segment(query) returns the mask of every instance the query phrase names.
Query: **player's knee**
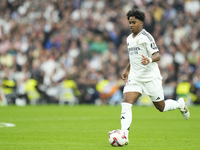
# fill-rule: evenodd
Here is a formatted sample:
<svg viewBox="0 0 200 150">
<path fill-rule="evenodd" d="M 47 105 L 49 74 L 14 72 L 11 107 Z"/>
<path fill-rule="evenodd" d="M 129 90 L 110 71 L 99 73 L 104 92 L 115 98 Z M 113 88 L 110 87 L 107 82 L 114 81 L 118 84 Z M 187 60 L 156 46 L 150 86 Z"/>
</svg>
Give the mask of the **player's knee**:
<svg viewBox="0 0 200 150">
<path fill-rule="evenodd" d="M 130 103 L 132 102 L 128 99 L 125 99 L 125 98 L 121 101 L 126 103 Z"/>
<path fill-rule="evenodd" d="M 132 99 L 127 98 L 129 99 L 125 98 L 121 101 L 123 102 L 132 104 L 136 101 Z"/>
<path fill-rule="evenodd" d="M 164 111 L 164 107 L 157 107 L 156 105 L 156 107 L 159 112 L 163 112 Z"/>
<path fill-rule="evenodd" d="M 164 100 L 159 102 L 154 102 L 154 104 L 157 110 L 160 110 L 158 111 L 163 112 L 165 107 L 165 103 Z"/>
<path fill-rule="evenodd" d="M 160 108 L 158 108 L 160 109 L 156 108 L 160 111 L 158 112 L 163 112 L 165 110 Z"/>
</svg>

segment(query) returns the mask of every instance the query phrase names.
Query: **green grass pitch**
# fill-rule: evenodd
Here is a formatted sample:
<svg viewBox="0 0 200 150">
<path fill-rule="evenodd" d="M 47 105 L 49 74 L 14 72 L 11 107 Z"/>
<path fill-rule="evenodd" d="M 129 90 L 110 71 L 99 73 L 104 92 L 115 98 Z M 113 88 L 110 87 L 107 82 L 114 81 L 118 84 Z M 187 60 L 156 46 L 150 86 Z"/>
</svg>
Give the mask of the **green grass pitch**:
<svg viewBox="0 0 200 150">
<path fill-rule="evenodd" d="M 52 105 L 40 105 L 36 106 L 26 106 L 22 107 L 14 106 L 0 107 L 0 122 L 12 123 L 16 125 L 15 127 L 0 127 L 0 150 L 112 150 L 116 149 L 139 150 L 196 150 L 200 149 L 200 106 L 193 106 L 189 107 L 191 115 L 189 120 L 185 120 L 180 113 L 179 110 L 161 113 L 153 107 L 149 107 L 133 106 L 133 120 L 130 128 L 129 141 L 129 145 L 122 147 L 112 147 L 108 141 L 108 131 L 116 129 L 120 129 L 120 124 L 121 106 L 104 106 L 82 105 L 71 106 L 65 105 L 66 106 Z"/>
</svg>

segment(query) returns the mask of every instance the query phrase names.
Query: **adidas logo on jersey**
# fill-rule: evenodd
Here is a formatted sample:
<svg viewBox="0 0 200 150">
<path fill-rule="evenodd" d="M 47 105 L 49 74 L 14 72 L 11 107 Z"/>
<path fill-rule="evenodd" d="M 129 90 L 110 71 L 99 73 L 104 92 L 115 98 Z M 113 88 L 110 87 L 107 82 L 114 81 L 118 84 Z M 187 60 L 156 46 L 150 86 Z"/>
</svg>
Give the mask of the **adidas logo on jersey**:
<svg viewBox="0 0 200 150">
<path fill-rule="evenodd" d="M 159 100 L 161 98 L 159 97 L 155 100 Z"/>
<path fill-rule="evenodd" d="M 124 115 L 123 117 L 122 115 L 121 119 L 125 119 Z"/>
</svg>

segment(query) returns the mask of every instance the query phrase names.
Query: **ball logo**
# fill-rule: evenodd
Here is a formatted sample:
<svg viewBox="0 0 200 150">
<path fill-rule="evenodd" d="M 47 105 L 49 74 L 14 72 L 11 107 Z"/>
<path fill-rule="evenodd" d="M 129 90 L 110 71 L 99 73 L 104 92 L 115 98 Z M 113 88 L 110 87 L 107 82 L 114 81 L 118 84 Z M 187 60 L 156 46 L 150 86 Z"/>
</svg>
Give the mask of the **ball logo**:
<svg viewBox="0 0 200 150">
<path fill-rule="evenodd" d="M 123 130 L 116 129 L 116 130 L 111 131 L 108 133 L 109 137 L 108 138 L 109 142 L 112 146 L 116 146 L 120 147 L 126 145 L 127 145 L 127 137 L 125 136 L 125 132 L 121 131 Z"/>
</svg>

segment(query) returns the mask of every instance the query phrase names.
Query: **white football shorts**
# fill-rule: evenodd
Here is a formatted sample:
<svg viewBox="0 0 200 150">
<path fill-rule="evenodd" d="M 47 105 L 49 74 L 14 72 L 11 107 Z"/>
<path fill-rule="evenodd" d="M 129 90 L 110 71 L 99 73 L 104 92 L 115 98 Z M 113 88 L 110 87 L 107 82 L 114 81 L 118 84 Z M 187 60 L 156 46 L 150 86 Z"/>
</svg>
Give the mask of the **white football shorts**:
<svg viewBox="0 0 200 150">
<path fill-rule="evenodd" d="M 123 92 L 123 93 L 130 92 L 138 92 L 142 94 L 143 92 L 147 94 L 151 99 L 154 102 L 158 102 L 164 100 L 164 96 L 162 84 L 162 80 L 160 79 L 154 79 L 151 81 L 146 82 L 134 81 L 130 81 L 129 79 L 125 86 Z"/>
</svg>

